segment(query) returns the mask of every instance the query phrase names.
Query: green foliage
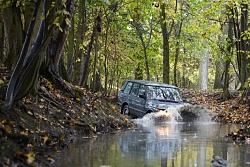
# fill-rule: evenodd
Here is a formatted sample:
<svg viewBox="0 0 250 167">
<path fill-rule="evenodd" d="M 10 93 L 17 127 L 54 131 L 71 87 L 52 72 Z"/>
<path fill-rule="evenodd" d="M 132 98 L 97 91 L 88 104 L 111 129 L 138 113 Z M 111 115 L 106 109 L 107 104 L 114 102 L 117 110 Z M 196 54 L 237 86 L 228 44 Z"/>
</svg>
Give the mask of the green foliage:
<svg viewBox="0 0 250 167">
<path fill-rule="evenodd" d="M 98 34 L 95 34 L 95 40 L 91 51 L 89 72 L 92 77 L 95 70 L 100 72 L 103 85 L 105 80 L 115 82 L 116 85 L 120 85 L 123 80 L 129 78 L 133 78 L 138 66 L 144 71 L 144 79 L 146 78 L 145 69 L 145 62 L 143 46 L 140 36 L 142 38 L 146 47 L 150 76 L 150 80 L 155 80 L 162 81 L 163 59 L 163 46 L 160 19 L 161 6 L 164 2 L 166 6 L 166 19 L 163 21 L 166 23 L 169 35 L 170 55 L 170 80 L 173 81 L 176 50 L 180 51 L 178 56 L 177 71 L 179 82 L 184 82 L 183 80 L 188 80 L 193 86 L 198 84 L 199 61 L 202 57 L 202 51 L 208 50 L 210 55 L 209 78 L 211 88 L 215 75 L 215 61 L 232 59 L 231 64 L 236 66 L 235 60 L 236 56 L 235 47 L 232 51 L 231 57 L 225 56 L 227 53 L 227 35 L 225 31 L 227 24 L 227 13 L 225 4 L 232 8 L 240 8 L 241 0 L 237 0 L 234 7 L 231 0 L 220 1 L 200 0 L 194 0 L 178 1 L 176 8 L 176 1 L 172 0 L 167 1 L 163 0 L 158 0 L 154 1 L 148 0 L 139 0 L 135 1 L 125 0 L 97 0 L 75 1 L 74 25 L 68 18 L 70 14 L 65 8 L 66 0 L 63 1 L 53 1 L 48 13 L 54 12 L 54 16 L 52 22 L 59 31 L 64 31 L 61 26 L 61 22 L 64 21 L 72 27 L 74 43 L 73 53 L 68 53 L 68 40 L 62 54 L 67 53 L 72 56 L 72 63 L 69 58 L 67 64 L 73 63 L 75 70 L 81 70 L 75 65 L 82 63 L 87 50 L 93 29 L 97 26 L 95 20 L 99 17 L 100 21 Z M 5 8 L 10 6 L 12 1 L 8 0 L 6 1 L 0 0 L 1 8 Z M 250 31 L 241 32 L 242 39 L 249 41 Z M 20 0 L 15 2 L 17 7 L 21 6 L 24 1 Z M 235 17 L 230 12 L 229 17 Z M 72 82 L 77 79 L 72 77 Z M 180 36 L 177 35 L 180 30 Z M 81 55 L 75 55 L 79 52 Z M 81 31 L 77 28 L 81 27 Z"/>
</svg>

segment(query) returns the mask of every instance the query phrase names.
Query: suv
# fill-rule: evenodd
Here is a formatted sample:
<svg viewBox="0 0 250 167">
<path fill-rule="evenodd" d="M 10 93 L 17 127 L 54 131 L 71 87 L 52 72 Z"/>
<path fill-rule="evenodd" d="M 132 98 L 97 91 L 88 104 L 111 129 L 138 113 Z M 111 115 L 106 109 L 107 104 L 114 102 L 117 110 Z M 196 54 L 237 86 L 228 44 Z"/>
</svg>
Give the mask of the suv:
<svg viewBox="0 0 250 167">
<path fill-rule="evenodd" d="M 122 88 L 118 94 L 118 104 L 121 110 L 121 113 L 125 115 L 129 115 L 133 117 L 134 118 L 138 117 L 142 117 L 147 113 L 163 111 L 167 109 L 170 106 L 176 105 L 183 104 L 183 101 L 178 88 L 172 85 L 171 85 L 155 82 L 143 80 L 126 80 Z"/>
</svg>

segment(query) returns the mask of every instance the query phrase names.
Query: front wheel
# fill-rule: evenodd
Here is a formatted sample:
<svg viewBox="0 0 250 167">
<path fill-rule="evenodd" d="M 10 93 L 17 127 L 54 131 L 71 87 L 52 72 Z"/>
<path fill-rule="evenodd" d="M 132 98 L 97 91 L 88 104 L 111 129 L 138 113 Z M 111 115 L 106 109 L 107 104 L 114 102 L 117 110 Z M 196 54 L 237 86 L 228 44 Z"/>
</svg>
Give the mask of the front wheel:
<svg viewBox="0 0 250 167">
<path fill-rule="evenodd" d="M 129 107 L 130 106 L 126 105 L 122 108 L 122 114 L 125 115 L 130 115 Z"/>
</svg>

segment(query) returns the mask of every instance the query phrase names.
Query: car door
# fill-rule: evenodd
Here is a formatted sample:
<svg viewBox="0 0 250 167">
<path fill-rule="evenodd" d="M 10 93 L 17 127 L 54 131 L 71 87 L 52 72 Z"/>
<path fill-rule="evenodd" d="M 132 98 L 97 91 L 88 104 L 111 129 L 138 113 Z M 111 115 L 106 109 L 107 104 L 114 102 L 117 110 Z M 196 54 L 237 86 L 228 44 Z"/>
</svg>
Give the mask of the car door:
<svg viewBox="0 0 250 167">
<path fill-rule="evenodd" d="M 127 82 L 125 86 L 124 84 L 124 88 L 120 91 L 118 95 L 119 99 L 118 104 L 119 102 L 119 106 L 121 106 L 125 103 L 129 103 L 129 94 L 131 90 L 133 83 L 131 82 Z"/>
<path fill-rule="evenodd" d="M 145 90 L 145 86 L 146 85 L 142 84 L 139 86 L 139 90 L 138 93 L 137 98 L 134 105 L 135 111 L 138 116 L 139 117 L 143 117 L 146 113 L 147 111 L 145 109 L 146 97 Z"/>
<path fill-rule="evenodd" d="M 133 117 L 134 116 L 138 117 L 137 111 L 138 95 L 139 88 L 140 84 L 138 83 L 133 83 L 129 96 L 129 107 L 130 113 Z"/>
</svg>

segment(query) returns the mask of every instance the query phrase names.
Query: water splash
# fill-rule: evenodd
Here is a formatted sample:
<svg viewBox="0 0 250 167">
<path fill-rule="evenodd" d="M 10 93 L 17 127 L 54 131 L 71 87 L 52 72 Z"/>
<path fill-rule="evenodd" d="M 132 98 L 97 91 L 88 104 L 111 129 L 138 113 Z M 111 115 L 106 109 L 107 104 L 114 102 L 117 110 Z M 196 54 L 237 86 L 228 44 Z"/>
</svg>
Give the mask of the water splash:
<svg viewBox="0 0 250 167">
<path fill-rule="evenodd" d="M 145 127 L 151 126 L 157 124 L 172 123 L 191 122 L 211 122 L 214 115 L 212 111 L 208 109 L 201 105 L 182 104 L 184 105 L 172 106 L 167 109 L 167 110 L 155 113 L 151 113 L 147 114 L 142 118 L 135 119 L 133 120 L 135 124 L 144 126 Z"/>
<path fill-rule="evenodd" d="M 156 124 L 166 123 L 166 122 L 170 123 L 174 123 L 179 122 L 183 119 L 182 118 L 179 112 L 179 111 L 184 105 L 180 105 L 176 106 L 172 106 L 170 107 L 166 110 L 159 112 L 155 113 L 151 113 L 147 114 L 142 118 L 134 119 L 134 123 L 138 125 L 149 126 Z"/>
<path fill-rule="evenodd" d="M 179 110 L 179 111 L 183 121 L 188 122 L 194 122 L 192 121 L 199 122 L 211 122 L 213 118 L 216 115 L 212 111 L 201 105 L 194 105 L 188 104 L 184 106 Z"/>
</svg>

